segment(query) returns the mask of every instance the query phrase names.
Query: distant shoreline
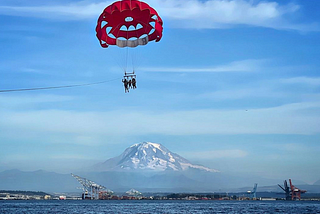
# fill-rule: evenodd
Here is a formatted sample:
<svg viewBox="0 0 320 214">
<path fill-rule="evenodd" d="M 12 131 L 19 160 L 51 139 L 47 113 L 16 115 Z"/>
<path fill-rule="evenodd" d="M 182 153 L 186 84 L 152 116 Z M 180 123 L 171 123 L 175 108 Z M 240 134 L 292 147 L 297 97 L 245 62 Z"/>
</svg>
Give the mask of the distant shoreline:
<svg viewBox="0 0 320 214">
<path fill-rule="evenodd" d="M 48 193 L 40 191 L 30 191 L 8 190 L 0 190 L 0 200 L 165 200 L 169 201 L 176 200 L 187 200 L 210 201 L 224 201 L 228 200 L 233 201 L 257 200 L 268 201 L 274 201 L 285 200 L 282 193 L 276 192 L 257 192 L 257 198 L 250 198 L 249 195 L 244 192 L 236 193 L 155 193 L 144 193 L 143 195 L 137 196 L 118 193 L 119 194 L 105 195 L 101 195 L 96 199 L 86 198 L 82 196 L 80 192 L 68 193 Z M 302 196 L 301 201 L 320 201 L 320 193 L 307 193 Z"/>
</svg>

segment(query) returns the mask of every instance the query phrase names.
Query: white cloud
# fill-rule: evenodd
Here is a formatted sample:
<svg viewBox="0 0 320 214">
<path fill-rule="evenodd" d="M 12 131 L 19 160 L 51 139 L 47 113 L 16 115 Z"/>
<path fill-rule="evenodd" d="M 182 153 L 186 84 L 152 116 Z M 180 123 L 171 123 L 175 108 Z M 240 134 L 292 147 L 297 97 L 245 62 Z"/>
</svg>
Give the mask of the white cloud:
<svg viewBox="0 0 320 214">
<path fill-rule="evenodd" d="M 297 84 L 303 84 L 315 86 L 319 86 L 320 84 L 320 78 L 318 77 L 305 77 L 301 76 L 303 77 L 297 77 L 285 79 L 284 79 L 280 81 L 284 83 Z"/>
<path fill-rule="evenodd" d="M 221 100 L 239 100 L 247 98 L 281 98 L 290 96 L 290 94 L 282 92 L 277 91 L 277 92 L 272 90 L 272 89 L 264 87 L 254 87 L 252 88 L 236 88 L 232 90 L 220 90 L 199 95 L 198 98 L 203 99 L 211 99 L 220 101 Z"/>
<path fill-rule="evenodd" d="M 154 5 L 154 7 L 158 9 L 159 13 L 173 23 L 172 23 L 175 27 L 188 28 L 205 28 L 209 29 L 214 28 L 228 28 L 237 25 L 246 25 L 279 29 L 288 29 L 306 31 L 320 30 L 317 24 L 294 24 L 284 18 L 288 15 L 293 15 L 300 9 L 299 5 L 293 3 L 285 5 L 281 5 L 276 2 L 241 0 L 210 0 L 206 1 L 192 0 L 160 1 L 156 0 L 150 2 L 150 5 Z"/>
<path fill-rule="evenodd" d="M 290 152 L 295 152 L 304 153 L 307 152 L 305 151 L 310 152 L 309 147 L 307 147 L 304 145 L 296 143 L 286 143 L 288 144 L 284 144 L 282 147 L 282 149 L 283 149 Z"/>
<path fill-rule="evenodd" d="M 203 99 L 226 100 L 240 100 L 246 98 L 258 98 L 289 99 L 297 101 L 295 102 L 306 101 L 315 101 L 319 100 L 319 95 L 314 91 L 296 90 L 296 84 L 302 84 L 311 87 L 316 87 L 320 86 L 320 78 L 316 77 L 293 77 L 295 78 L 277 79 L 273 79 L 259 80 L 254 83 L 250 82 L 250 84 L 246 85 L 239 85 L 241 86 L 233 85 L 231 89 L 226 89 L 218 90 L 201 94 L 196 97 Z M 265 67 L 261 66 L 259 69 L 257 66 L 257 71 L 263 71 L 272 72 L 285 69 L 285 67 Z M 278 90 L 281 88 L 286 88 L 286 90 Z M 287 89 L 291 88 L 291 90 Z"/>
<path fill-rule="evenodd" d="M 189 152 L 181 153 L 181 155 L 191 159 L 191 158 L 202 159 L 209 159 L 228 158 L 243 158 L 247 156 L 248 154 L 246 151 L 238 149 L 233 149 L 231 150 L 215 150 L 211 151 L 195 152 Z"/>
<path fill-rule="evenodd" d="M 318 24 L 301 24 L 293 23 L 285 18 L 287 15 L 293 15 L 299 10 L 300 6 L 296 4 L 281 5 L 276 2 L 241 0 L 210 0 L 206 1 L 192 0 L 149 0 L 148 4 L 157 9 L 161 17 L 171 26 L 182 28 L 227 28 L 236 25 L 246 25 L 279 29 L 287 29 L 303 31 L 319 31 Z M 82 1 L 66 5 L 46 6 L 0 6 L 0 14 L 23 16 L 32 16 L 53 19 L 81 19 L 94 18 L 98 17 L 105 7 L 112 3 L 112 1 L 103 1 L 99 3 L 93 3 L 89 1 Z"/>
<path fill-rule="evenodd" d="M 7 95 L 3 94 L 1 95 L 0 96 L 0 109 L 9 108 L 18 108 L 36 105 L 40 103 L 44 103 L 63 102 L 70 101 L 75 99 L 75 97 L 62 95 L 44 94 L 40 94 L 29 96 L 19 94 L 17 95 Z"/>
<path fill-rule="evenodd" d="M 84 160 L 91 160 L 89 155 L 89 158 L 87 155 L 71 154 L 53 154 L 55 155 L 50 155 L 46 157 L 52 159 L 57 159 L 61 160 L 62 159 L 67 160 L 65 159 L 70 159 L 77 160 L 75 159 Z"/>
<path fill-rule="evenodd" d="M 21 68 L 20 71 L 23 72 L 28 73 L 32 73 L 43 74 L 44 72 L 38 69 L 28 68 Z"/>
<path fill-rule="evenodd" d="M 103 10 L 105 6 L 111 3 L 111 1 L 99 3 L 88 3 L 84 1 L 65 5 L 60 5 L 52 6 L 54 5 L 46 6 L 47 5 L 41 6 L 0 6 L 0 14 L 10 15 L 45 18 L 47 19 L 64 20 L 66 19 L 71 20 L 78 20 L 92 18 L 98 16 Z"/>
<path fill-rule="evenodd" d="M 221 65 L 210 67 L 203 68 L 203 67 L 194 68 L 180 67 L 143 67 L 138 70 L 153 72 L 205 72 L 250 72 L 259 71 L 263 69 L 264 65 L 267 60 L 259 60 L 249 59 L 247 60 L 235 61 L 225 65 Z"/>
</svg>

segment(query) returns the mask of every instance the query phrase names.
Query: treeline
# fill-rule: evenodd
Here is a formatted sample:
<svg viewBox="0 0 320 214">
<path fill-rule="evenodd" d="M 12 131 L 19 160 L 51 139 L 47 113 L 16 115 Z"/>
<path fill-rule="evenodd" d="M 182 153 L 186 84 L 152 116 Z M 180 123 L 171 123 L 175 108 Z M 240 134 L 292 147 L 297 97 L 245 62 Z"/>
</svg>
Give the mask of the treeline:
<svg viewBox="0 0 320 214">
<path fill-rule="evenodd" d="M 0 190 L 0 194 L 8 193 L 11 194 L 16 194 L 25 195 L 36 196 L 34 195 L 38 196 L 41 196 L 50 195 L 50 194 L 40 191 L 29 191 L 13 190 Z"/>
</svg>

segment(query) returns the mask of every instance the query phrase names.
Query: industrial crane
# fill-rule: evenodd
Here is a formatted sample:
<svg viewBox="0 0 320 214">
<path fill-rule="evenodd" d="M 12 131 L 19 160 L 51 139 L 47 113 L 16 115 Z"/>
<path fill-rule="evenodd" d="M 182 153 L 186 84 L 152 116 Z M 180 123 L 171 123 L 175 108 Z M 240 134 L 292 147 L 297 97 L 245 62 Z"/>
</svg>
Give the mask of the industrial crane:
<svg viewBox="0 0 320 214">
<path fill-rule="evenodd" d="M 291 192 L 292 194 L 292 198 L 290 199 L 295 200 L 301 200 L 301 194 L 306 192 L 306 190 L 302 190 L 296 187 L 292 184 L 291 179 L 289 179 Z"/>
<path fill-rule="evenodd" d="M 254 186 L 253 190 L 251 191 L 247 191 L 248 194 L 250 194 L 250 199 L 256 199 L 257 197 L 256 198 L 257 185 L 259 184 L 255 183 Z"/>
<path fill-rule="evenodd" d="M 284 180 L 284 187 L 282 187 L 282 186 L 278 184 L 279 187 L 285 192 L 285 196 L 286 200 L 291 200 L 291 192 L 286 180 Z"/>
<path fill-rule="evenodd" d="M 298 188 L 293 185 L 291 179 L 289 179 L 290 187 L 289 187 L 287 182 L 285 179 L 284 183 L 284 187 L 283 187 L 278 184 L 279 187 L 284 191 L 286 196 L 286 200 L 301 200 L 301 194 L 306 192 L 306 190 L 302 190 Z"/>
<path fill-rule="evenodd" d="M 103 186 L 98 184 L 90 180 L 79 176 L 71 173 L 72 176 L 83 186 L 82 191 L 83 189 L 82 199 L 99 199 L 99 193 L 106 189 L 107 188 Z M 110 190 L 108 190 L 104 192 L 108 192 L 110 194 L 114 193 Z"/>
</svg>

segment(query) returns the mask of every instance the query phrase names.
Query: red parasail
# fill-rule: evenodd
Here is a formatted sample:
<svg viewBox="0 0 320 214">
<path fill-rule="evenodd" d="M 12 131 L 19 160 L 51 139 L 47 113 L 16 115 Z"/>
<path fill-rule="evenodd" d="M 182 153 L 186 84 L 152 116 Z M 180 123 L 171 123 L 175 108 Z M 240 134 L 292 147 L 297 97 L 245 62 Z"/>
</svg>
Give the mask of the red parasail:
<svg viewBox="0 0 320 214">
<path fill-rule="evenodd" d="M 115 2 L 104 9 L 98 20 L 96 28 L 96 35 L 100 42 L 100 44 L 103 48 L 107 48 L 110 45 L 116 45 L 120 47 L 135 47 L 139 45 L 146 45 L 150 41 L 154 41 L 158 42 L 162 38 L 163 24 L 162 20 L 156 11 L 146 3 L 136 0 L 124 0 Z"/>
</svg>

